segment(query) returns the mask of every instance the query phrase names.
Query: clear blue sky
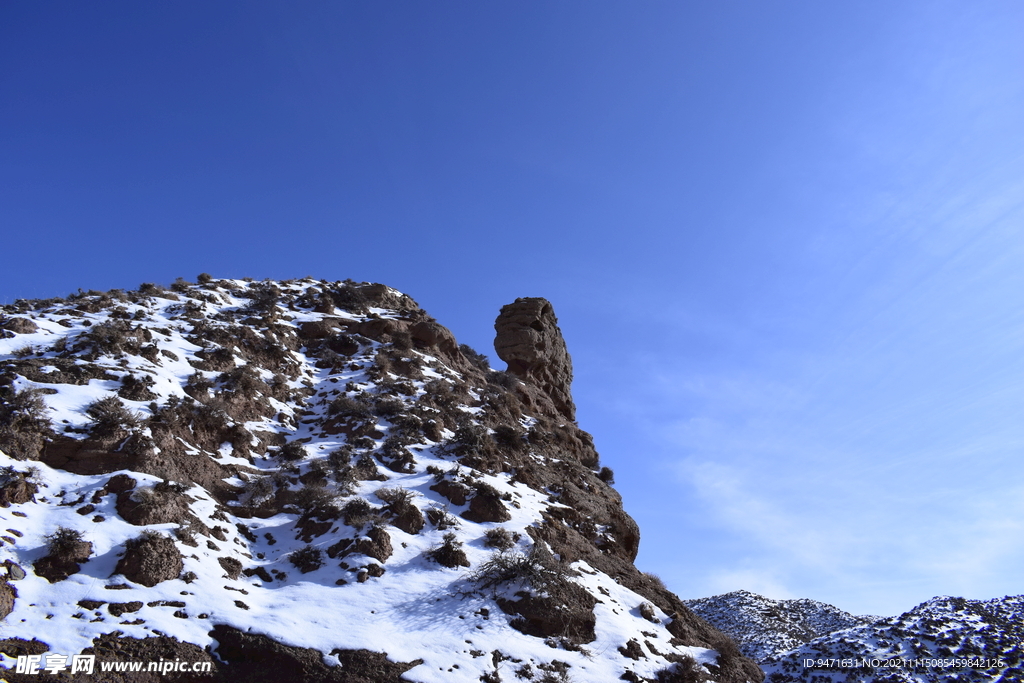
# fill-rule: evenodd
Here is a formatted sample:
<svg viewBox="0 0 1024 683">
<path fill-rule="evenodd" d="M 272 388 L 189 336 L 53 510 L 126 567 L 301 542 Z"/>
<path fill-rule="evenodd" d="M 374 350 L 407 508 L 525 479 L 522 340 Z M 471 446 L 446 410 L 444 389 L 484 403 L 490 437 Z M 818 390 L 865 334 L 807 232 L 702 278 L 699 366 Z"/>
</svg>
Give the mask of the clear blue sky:
<svg viewBox="0 0 1024 683">
<path fill-rule="evenodd" d="M 1024 592 L 1024 5 L 1020 2 L 917 2 L 174 2 L 4 2 L 0 12 L 0 300 L 56 296 L 82 289 L 125 288 L 208 272 L 219 277 L 358 279 L 383 282 L 407 292 L 465 342 L 491 355 L 492 322 L 500 306 L 521 295 L 552 299 L 574 357 L 580 425 L 592 432 L 643 532 L 640 568 L 658 573 L 684 598 L 745 588 L 776 597 L 813 597 L 855 612 L 895 614 L 939 593 L 984 598 Z"/>
</svg>

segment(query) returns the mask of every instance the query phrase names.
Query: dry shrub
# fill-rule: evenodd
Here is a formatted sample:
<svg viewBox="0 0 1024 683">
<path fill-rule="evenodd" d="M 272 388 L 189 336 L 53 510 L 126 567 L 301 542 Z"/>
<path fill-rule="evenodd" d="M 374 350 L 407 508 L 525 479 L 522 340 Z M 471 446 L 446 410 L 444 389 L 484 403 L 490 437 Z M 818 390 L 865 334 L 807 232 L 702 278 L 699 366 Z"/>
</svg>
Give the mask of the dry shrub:
<svg viewBox="0 0 1024 683">
<path fill-rule="evenodd" d="M 514 547 L 520 538 L 518 533 L 509 532 L 505 527 L 496 527 L 486 531 L 484 545 L 487 547 L 491 547 L 501 551 L 506 551 Z"/>
<path fill-rule="evenodd" d="M 449 532 L 444 535 L 442 544 L 426 553 L 429 558 L 448 568 L 454 568 L 460 566 L 469 567 L 470 564 L 461 543 L 453 532 Z"/>
<path fill-rule="evenodd" d="M 93 420 L 88 432 L 94 437 L 105 437 L 120 436 L 127 432 L 137 431 L 141 424 L 141 419 L 138 414 L 126 408 L 122 402 L 116 397 L 108 397 L 97 400 L 86 407 L 85 411 Z"/>
<path fill-rule="evenodd" d="M 308 573 L 320 568 L 324 564 L 323 557 L 323 551 L 319 548 L 309 545 L 307 545 L 302 548 L 294 552 L 289 555 L 289 561 L 302 573 Z"/>
</svg>

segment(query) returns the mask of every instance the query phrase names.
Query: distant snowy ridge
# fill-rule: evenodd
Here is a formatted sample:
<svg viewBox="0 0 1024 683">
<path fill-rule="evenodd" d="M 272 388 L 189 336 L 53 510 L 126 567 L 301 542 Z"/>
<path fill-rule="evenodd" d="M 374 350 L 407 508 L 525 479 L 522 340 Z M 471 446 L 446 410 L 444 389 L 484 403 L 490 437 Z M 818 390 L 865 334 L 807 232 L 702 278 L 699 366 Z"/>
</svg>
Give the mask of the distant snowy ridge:
<svg viewBox="0 0 1024 683">
<path fill-rule="evenodd" d="M 745 654 L 759 662 L 763 662 L 770 657 L 793 649 L 829 633 L 874 621 L 877 617 L 855 616 L 828 604 L 809 599 L 774 600 L 745 590 L 740 590 L 712 597 L 683 601 L 691 610 L 733 638 Z"/>
<path fill-rule="evenodd" d="M 949 597 L 936 597 L 899 616 L 887 618 L 851 615 L 833 606 L 812 600 L 775 600 L 743 590 L 712 597 L 685 601 L 689 608 L 738 642 L 742 651 L 760 663 L 770 683 L 846 683 L 884 681 L 907 683 L 940 683 L 946 681 L 970 681 L 1000 683 L 1024 680 L 1024 595 L 983 601 Z M 952 659 L 968 666 L 949 666 Z M 920 666 L 930 662 L 936 666 Z"/>
<path fill-rule="evenodd" d="M 762 665 L 772 683 L 862 682 L 887 681 L 906 683 L 939 683 L 954 681 L 1006 683 L 1024 681 L 1024 595 L 988 600 L 971 600 L 953 597 L 936 597 L 901 615 L 829 634 L 791 651 L 771 658 Z M 860 666 L 852 668 L 812 668 L 805 666 L 806 660 L 849 660 L 879 664 L 876 668 Z"/>
</svg>

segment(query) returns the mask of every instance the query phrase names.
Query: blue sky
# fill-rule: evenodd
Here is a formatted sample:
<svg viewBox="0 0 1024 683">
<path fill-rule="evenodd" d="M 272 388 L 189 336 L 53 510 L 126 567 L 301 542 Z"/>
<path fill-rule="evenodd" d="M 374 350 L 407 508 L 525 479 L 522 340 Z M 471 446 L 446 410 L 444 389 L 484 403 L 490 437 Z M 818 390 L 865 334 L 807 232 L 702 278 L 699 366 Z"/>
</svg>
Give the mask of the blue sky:
<svg viewBox="0 0 1024 683">
<path fill-rule="evenodd" d="M 518 296 L 544 296 L 553 301 L 574 358 L 580 425 L 592 433 L 644 535 L 638 566 L 657 573 L 683 598 L 745 588 L 776 597 L 813 597 L 859 613 L 895 614 L 939 593 L 984 598 L 1024 592 L 1024 126 L 1024 7 L 1017 2 L 880 2 L 131 3 L 11 2 L 0 5 L 0 300 L 60 296 L 81 289 L 125 288 L 208 272 L 219 277 L 358 279 L 383 282 L 407 292 L 465 342 L 490 355 L 496 311 Z"/>
</svg>

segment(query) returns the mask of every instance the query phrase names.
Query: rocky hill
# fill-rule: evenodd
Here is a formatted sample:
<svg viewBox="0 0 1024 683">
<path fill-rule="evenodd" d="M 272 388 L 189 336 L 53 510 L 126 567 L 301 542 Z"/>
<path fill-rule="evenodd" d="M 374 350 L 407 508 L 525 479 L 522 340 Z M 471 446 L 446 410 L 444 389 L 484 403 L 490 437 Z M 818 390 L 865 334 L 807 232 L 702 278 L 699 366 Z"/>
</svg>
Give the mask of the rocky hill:
<svg viewBox="0 0 1024 683">
<path fill-rule="evenodd" d="M 825 603 L 809 600 L 774 600 L 742 590 L 713 597 L 686 601 L 688 607 L 737 641 L 743 653 L 761 663 L 767 675 L 766 680 L 776 683 L 883 681 L 914 683 L 937 683 L 945 681 L 1007 682 L 1024 680 L 1024 595 L 984 601 L 945 597 L 936 597 L 895 618 L 854 616 Z"/>
<path fill-rule="evenodd" d="M 846 682 L 941 683 L 949 681 L 1006 683 L 1024 681 L 1024 595 L 983 601 L 946 597 L 936 597 L 901 615 L 835 632 L 814 640 L 789 652 L 771 657 L 762 664 L 769 682 L 777 683 Z"/>
<path fill-rule="evenodd" d="M 875 621 L 878 617 L 854 616 L 828 604 L 808 599 L 776 600 L 742 590 L 717 596 L 683 601 L 692 611 L 734 639 L 744 654 L 759 662 L 794 649 L 815 639 L 830 633 Z"/>
<path fill-rule="evenodd" d="M 38 675 L 13 671 L 18 655 L 93 654 L 109 681 L 177 680 L 386 682 L 391 681 L 761 681 L 763 674 L 732 642 L 634 564 L 640 537 L 588 435 L 575 423 L 571 362 L 549 301 L 521 298 L 499 312 L 495 348 L 509 369 L 496 371 L 405 295 L 383 285 L 351 282 L 221 280 L 202 275 L 198 284 L 144 285 L 137 291 L 81 292 L 63 299 L 15 302 L 0 313 L 0 555 L 6 576 L 0 583 L 0 651 L 7 681 L 40 680 Z M 207 662 L 209 674 L 118 672 L 118 661 Z M 98 681 L 93 675 L 54 668 L 53 680 Z"/>
</svg>

